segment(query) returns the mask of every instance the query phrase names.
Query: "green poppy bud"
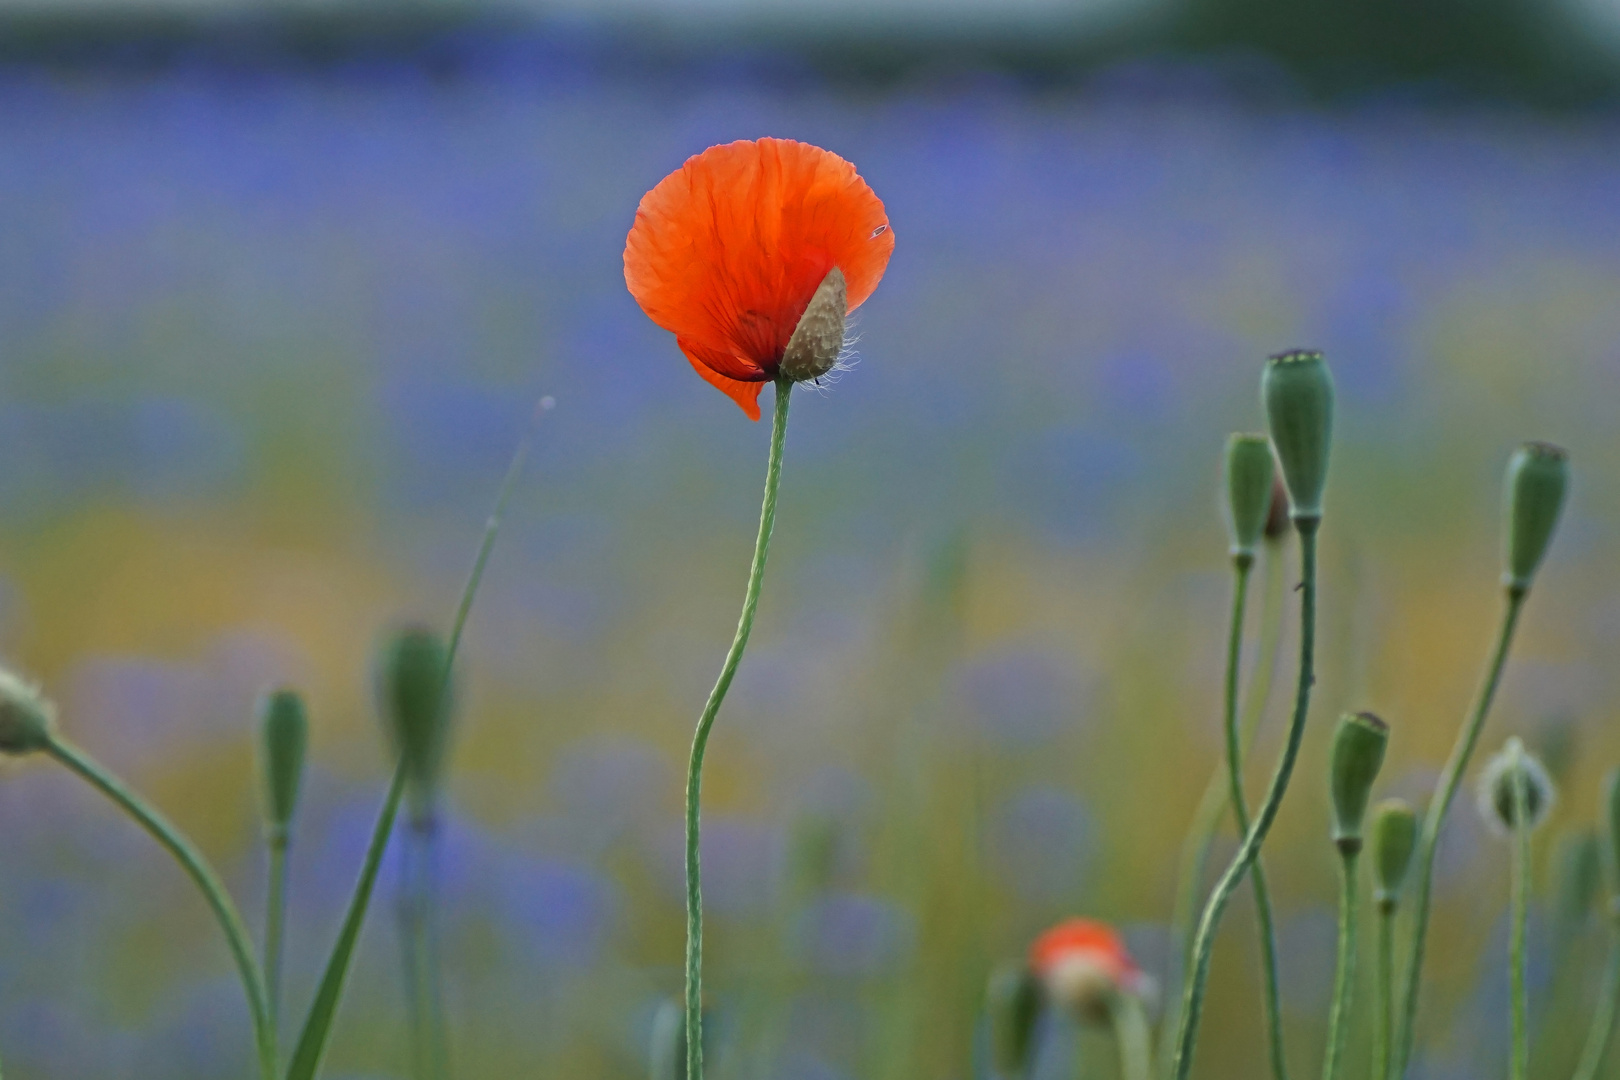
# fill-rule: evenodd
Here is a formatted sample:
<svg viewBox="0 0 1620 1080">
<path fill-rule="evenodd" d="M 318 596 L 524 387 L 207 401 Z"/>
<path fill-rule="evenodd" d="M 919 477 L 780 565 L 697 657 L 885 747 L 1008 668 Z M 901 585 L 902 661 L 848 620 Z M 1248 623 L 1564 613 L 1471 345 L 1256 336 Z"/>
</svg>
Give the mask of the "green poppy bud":
<svg viewBox="0 0 1620 1080">
<path fill-rule="evenodd" d="M 419 822 L 430 818 L 447 747 L 453 690 L 446 646 L 437 634 L 419 627 L 403 629 L 386 643 L 379 668 L 379 698 L 393 746 L 404 767 L 414 815 Z"/>
<path fill-rule="evenodd" d="M 54 736 L 55 712 L 54 706 L 42 697 L 37 689 L 28 685 L 10 672 L 0 669 L 0 753 L 18 756 L 46 749 Z"/>
<path fill-rule="evenodd" d="M 1480 777 L 1477 795 L 1480 812 L 1492 829 L 1502 835 L 1510 835 L 1517 823 L 1517 802 L 1516 789 L 1522 784 L 1526 826 L 1532 830 L 1545 819 L 1555 801 L 1556 793 L 1550 777 L 1540 762 L 1526 751 L 1518 737 L 1509 738 L 1502 750 L 1488 761 Z"/>
<path fill-rule="evenodd" d="M 1232 556 L 1252 561 L 1256 547 L 1266 526 L 1271 503 L 1274 472 L 1273 455 L 1269 441 L 1263 435 L 1235 434 L 1228 439 L 1225 463 L 1228 521 Z"/>
<path fill-rule="evenodd" d="M 1504 582 L 1510 589 L 1527 590 L 1545 554 L 1558 521 L 1567 489 L 1569 469 L 1567 451 L 1548 443 L 1530 442 L 1520 447 L 1510 459 L 1505 486 L 1507 543 L 1506 548 Z"/>
<path fill-rule="evenodd" d="M 279 689 L 266 694 L 259 702 L 260 764 L 263 788 L 263 811 L 268 831 L 273 839 L 284 840 L 295 811 L 300 790 L 307 740 L 307 718 L 303 700 L 297 692 L 289 689 Z"/>
<path fill-rule="evenodd" d="M 1262 394 L 1272 440 L 1290 497 L 1295 522 L 1320 520 L 1328 470 L 1334 394 L 1332 377 L 1320 351 L 1292 350 L 1270 356 L 1263 373 Z"/>
<path fill-rule="evenodd" d="M 1040 979 L 1025 964 L 1005 964 L 993 972 L 987 990 L 986 1008 L 990 1026 L 991 1048 L 996 1070 L 999 1075 L 1010 1077 L 1024 1076 L 1028 1072 L 1035 1048 L 1035 1027 L 1044 1004 L 1044 993 Z"/>
<path fill-rule="evenodd" d="M 1334 817 L 1333 840 L 1346 855 L 1359 851 L 1362 845 L 1362 831 L 1371 789 L 1383 761 L 1389 735 L 1388 725 L 1374 714 L 1364 712 L 1342 716 L 1335 733 L 1330 761 L 1330 785 Z"/>
<path fill-rule="evenodd" d="M 1595 831 L 1587 826 L 1566 831 L 1559 837 L 1554 857 L 1556 910 L 1559 922 L 1567 926 L 1582 923 L 1592 909 L 1603 886 L 1602 847 Z"/>
<path fill-rule="evenodd" d="M 1387 799 L 1375 808 L 1372 830 L 1375 900 L 1384 910 L 1393 911 L 1398 902 L 1417 842 L 1418 822 L 1416 814 L 1410 804 L 1400 799 Z"/>
</svg>

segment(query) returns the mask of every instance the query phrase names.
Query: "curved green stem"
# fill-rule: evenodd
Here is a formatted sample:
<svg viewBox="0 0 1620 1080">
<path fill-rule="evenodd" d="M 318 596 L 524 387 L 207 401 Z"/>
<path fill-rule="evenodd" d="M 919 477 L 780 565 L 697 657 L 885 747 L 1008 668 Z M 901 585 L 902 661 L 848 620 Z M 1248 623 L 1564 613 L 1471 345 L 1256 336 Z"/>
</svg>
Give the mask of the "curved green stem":
<svg viewBox="0 0 1620 1080">
<path fill-rule="evenodd" d="M 1359 840 L 1341 849 L 1341 873 L 1342 885 L 1339 915 L 1337 971 L 1331 1007 L 1323 1074 L 1325 1080 L 1337 1080 L 1353 1002 L 1357 948 L 1357 871 Z"/>
<path fill-rule="evenodd" d="M 289 836 L 285 826 L 274 829 L 267 838 L 269 861 L 267 899 L 264 944 L 264 963 L 268 1013 L 273 1032 L 278 1028 L 287 884 L 287 859 L 289 844 Z"/>
<path fill-rule="evenodd" d="M 700 852 L 700 807 L 703 758 L 712 725 L 733 679 L 750 636 L 758 602 L 774 521 L 792 382 L 779 378 L 775 385 L 775 403 L 767 471 L 758 533 L 738 625 L 718 678 L 702 711 L 692 744 L 685 799 L 686 849 L 685 853 L 687 924 L 685 967 L 685 998 L 687 1049 L 687 1080 L 703 1080 L 701 964 L 703 934 Z"/>
<path fill-rule="evenodd" d="M 1429 803 L 1421 831 L 1417 861 L 1417 885 L 1411 943 L 1406 964 L 1399 1030 L 1395 1041 L 1393 1078 L 1404 1076 L 1412 1052 L 1419 992 L 1430 910 L 1436 848 L 1446 814 L 1465 773 L 1498 688 L 1528 587 L 1510 585 L 1507 590 L 1507 601 L 1495 648 L 1473 709 L 1460 732 Z"/>
<path fill-rule="evenodd" d="M 1377 940 L 1376 1007 L 1372 1075 L 1372 1080 L 1387 1080 L 1390 1066 L 1393 1017 L 1393 926 L 1396 909 L 1394 902 L 1386 899 L 1378 902 Z"/>
<path fill-rule="evenodd" d="M 1617 1011 L 1620 1006 L 1620 926 L 1611 925 L 1611 944 L 1599 1002 L 1596 1008 L 1580 1060 L 1574 1073 L 1574 1080 L 1596 1080 L 1608 1047 Z"/>
<path fill-rule="evenodd" d="M 1243 789 L 1243 751 L 1238 722 L 1238 688 L 1248 581 L 1253 556 L 1241 555 L 1234 559 L 1234 594 L 1228 643 L 1223 715 L 1226 747 L 1226 769 L 1230 803 L 1240 836 L 1246 835 L 1251 825 Z M 1286 1057 L 1282 1031 L 1278 966 L 1272 909 L 1262 861 L 1257 853 L 1251 868 L 1263 978 L 1263 999 L 1271 1067 L 1275 1080 L 1287 1080 Z"/>
<path fill-rule="evenodd" d="M 246 926 L 217 874 L 190 841 L 166 817 L 70 741 L 53 733 L 45 749 L 49 755 L 96 788 L 122 809 L 174 857 L 199 889 L 224 933 L 245 990 L 251 1014 L 260 1075 L 268 1080 L 276 1075 L 275 1046 L 268 1010 L 265 983 Z"/>
<path fill-rule="evenodd" d="M 1513 795 L 1514 813 L 1511 900 L 1510 968 L 1512 1048 L 1510 1080 L 1527 1080 L 1529 1061 L 1528 1028 L 1528 998 L 1526 984 L 1526 935 L 1530 865 L 1530 825 L 1528 818 L 1527 778 L 1520 767 L 1513 775 Z"/>
<path fill-rule="evenodd" d="M 1178 865 L 1176 899 L 1172 915 L 1172 938 L 1182 973 L 1190 967 L 1194 920 L 1214 838 L 1229 805 L 1228 770 L 1224 762 L 1213 770 L 1182 846 Z M 1245 706 L 1240 733 L 1245 755 L 1252 745 L 1269 703 L 1277 665 L 1283 613 L 1283 545 L 1279 542 L 1267 541 L 1258 657 Z M 1177 1026 L 1174 1008 L 1181 1003 L 1175 999 L 1171 1004 L 1161 1028 L 1159 1055 L 1161 1064 L 1168 1064 L 1172 1056 Z"/>
<path fill-rule="evenodd" d="M 1286 741 L 1265 799 L 1230 865 L 1217 883 L 1203 911 L 1193 951 L 1192 967 L 1187 977 L 1172 1075 L 1178 1080 L 1186 1080 L 1191 1068 L 1216 930 L 1229 899 L 1256 858 L 1281 806 L 1301 746 L 1314 677 L 1317 536 L 1321 519 L 1302 516 L 1295 521 L 1301 549 L 1301 606 L 1300 661 L 1294 708 Z"/>
</svg>

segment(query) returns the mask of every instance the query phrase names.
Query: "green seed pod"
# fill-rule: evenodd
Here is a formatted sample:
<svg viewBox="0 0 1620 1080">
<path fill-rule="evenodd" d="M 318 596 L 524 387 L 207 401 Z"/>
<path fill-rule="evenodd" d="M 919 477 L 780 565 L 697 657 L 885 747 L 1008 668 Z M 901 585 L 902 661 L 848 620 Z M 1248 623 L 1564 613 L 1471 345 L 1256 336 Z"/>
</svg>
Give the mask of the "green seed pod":
<svg viewBox="0 0 1620 1080">
<path fill-rule="evenodd" d="M 1387 799 L 1375 807 L 1372 834 L 1375 892 L 1375 900 L 1380 906 L 1392 911 L 1398 903 L 1416 845 L 1418 833 L 1417 816 L 1410 804 L 1400 799 Z"/>
<path fill-rule="evenodd" d="M 54 736 L 55 724 L 55 710 L 53 705 L 42 697 L 37 689 L 26 684 L 10 672 L 0 669 L 0 753 L 18 756 L 46 749 Z"/>
<path fill-rule="evenodd" d="M 1509 739 L 1502 750 L 1488 761 L 1480 776 L 1477 794 L 1479 809 L 1487 824 L 1501 835 L 1510 835 L 1517 824 L 1515 787 L 1523 783 L 1527 827 L 1533 829 L 1545 819 L 1557 796 L 1550 777 L 1539 761 L 1525 750 L 1520 739 L 1514 737 Z"/>
<path fill-rule="evenodd" d="M 448 742 L 453 690 L 446 646 L 434 632 L 415 627 L 402 630 L 385 644 L 379 669 L 379 698 L 392 743 L 405 768 L 413 815 L 421 822 L 431 817 Z"/>
<path fill-rule="evenodd" d="M 1583 922 L 1593 907 L 1603 886 L 1602 847 L 1595 830 L 1585 826 L 1565 831 L 1559 838 L 1555 850 L 1554 866 L 1556 875 L 1555 890 L 1557 920 L 1562 925 L 1577 925 Z"/>
<path fill-rule="evenodd" d="M 1506 544 L 1504 582 L 1509 588 L 1522 591 L 1528 589 L 1549 545 L 1560 515 L 1568 484 L 1569 467 L 1567 451 L 1548 443 L 1530 442 L 1520 447 L 1510 459 L 1505 482 L 1506 521 Z"/>
<path fill-rule="evenodd" d="M 1225 464 L 1227 495 L 1227 517 L 1233 558 L 1252 560 L 1258 543 L 1266 526 L 1271 503 L 1274 473 L 1273 454 L 1268 440 L 1263 435 L 1233 434 L 1227 442 Z"/>
<path fill-rule="evenodd" d="M 300 695 L 291 689 L 279 689 L 263 695 L 258 706 L 263 797 L 263 809 L 267 830 L 273 840 L 285 840 L 299 797 L 307 740 L 307 722 L 305 706 Z"/>
<path fill-rule="evenodd" d="M 994 970 L 987 988 L 986 1009 L 990 1025 L 992 1055 L 997 1073 L 1008 1078 L 1027 1075 L 1035 1046 L 1035 1027 L 1044 1004 L 1044 992 L 1039 978 L 1025 964 L 1005 964 Z"/>
<path fill-rule="evenodd" d="M 1328 469 L 1331 440 L 1334 388 L 1329 369 L 1320 351 L 1292 350 L 1270 356 L 1262 376 L 1262 395 L 1272 439 L 1290 497 L 1295 522 L 1320 520 Z"/>
<path fill-rule="evenodd" d="M 1362 845 L 1362 830 L 1371 791 L 1384 757 L 1389 735 L 1388 725 L 1373 713 L 1364 712 L 1342 716 L 1335 732 L 1330 763 L 1330 787 L 1334 817 L 1333 840 L 1347 854 L 1359 851 Z"/>
</svg>

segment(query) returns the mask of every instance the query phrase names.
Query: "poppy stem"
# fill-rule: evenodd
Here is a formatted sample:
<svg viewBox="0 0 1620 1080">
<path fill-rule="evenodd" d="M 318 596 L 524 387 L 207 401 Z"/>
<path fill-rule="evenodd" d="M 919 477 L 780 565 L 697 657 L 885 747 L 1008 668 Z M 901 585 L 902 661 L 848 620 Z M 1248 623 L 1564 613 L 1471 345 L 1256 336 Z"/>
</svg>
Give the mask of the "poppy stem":
<svg viewBox="0 0 1620 1080">
<path fill-rule="evenodd" d="M 1413 909 L 1414 920 L 1400 1009 L 1400 1026 L 1394 1046 L 1394 1062 L 1390 1080 L 1397 1080 L 1404 1075 L 1411 1056 L 1422 968 L 1424 960 L 1436 850 L 1442 825 L 1471 758 L 1498 687 L 1529 586 L 1514 584 L 1508 586 L 1506 605 L 1495 648 L 1471 715 L 1464 724 L 1431 798 L 1419 840 L 1417 892 Z"/>
<path fill-rule="evenodd" d="M 1620 1005 L 1620 919 L 1611 913 L 1610 923 L 1611 943 L 1601 994 L 1581 1057 L 1574 1074 L 1574 1080 L 1596 1080 L 1609 1044 L 1617 1010 Z"/>
<path fill-rule="evenodd" d="M 1294 518 L 1301 550 L 1301 617 L 1299 669 L 1293 713 L 1284 747 L 1265 798 L 1252 825 L 1229 866 L 1218 881 L 1205 906 L 1194 943 L 1191 968 L 1187 975 L 1172 1074 L 1175 1080 L 1186 1080 L 1190 1072 L 1216 931 L 1227 903 L 1258 855 L 1284 797 L 1301 745 L 1314 679 L 1315 623 L 1317 591 L 1317 538 L 1321 517 L 1313 515 Z"/>
<path fill-rule="evenodd" d="M 1511 868 L 1511 910 L 1510 969 L 1512 1052 L 1510 1080 L 1527 1080 L 1529 1061 L 1528 1030 L 1528 1007 L 1526 981 L 1526 932 L 1530 866 L 1530 842 L 1529 801 L 1525 771 L 1521 767 L 1513 774 L 1513 854 Z"/>
<path fill-rule="evenodd" d="M 441 988 L 437 935 L 437 817 L 430 815 L 413 816 L 406 832 L 398 909 L 404 965 L 408 1023 L 412 1047 L 412 1080 L 447 1080 L 449 1075 L 447 1035 Z"/>
<path fill-rule="evenodd" d="M 1247 553 L 1234 557 L 1234 590 L 1225 679 L 1224 714 L 1228 792 L 1232 810 L 1240 836 L 1248 833 L 1250 820 L 1243 788 L 1243 748 L 1238 725 L 1238 687 L 1241 665 L 1242 639 L 1249 577 L 1254 557 Z M 1261 859 L 1256 854 L 1252 868 L 1252 880 L 1262 965 L 1264 1006 L 1271 1068 L 1275 1080 L 1287 1080 L 1286 1058 L 1282 1032 L 1277 954 L 1271 902 Z"/>
<path fill-rule="evenodd" d="M 1150 1029 L 1142 1001 L 1133 994 L 1116 993 L 1110 1004 L 1110 1017 L 1120 1056 L 1120 1080 L 1152 1080 Z"/>
<path fill-rule="evenodd" d="M 1190 966 L 1192 939 L 1200 894 L 1213 843 L 1229 804 L 1227 769 L 1224 760 L 1211 774 L 1182 847 L 1179 864 L 1177 893 L 1172 920 L 1176 968 L 1166 980 L 1167 985 L 1179 984 Z M 1279 653 L 1284 597 L 1283 578 L 1285 565 L 1281 540 L 1267 540 L 1264 551 L 1266 564 L 1258 656 L 1242 719 L 1241 738 L 1245 752 L 1251 747 L 1270 700 Z M 1159 1060 L 1168 1063 L 1173 1053 L 1177 1024 L 1174 1012 L 1180 1001 L 1171 1001 L 1167 1010 L 1160 1037 Z"/>
<path fill-rule="evenodd" d="M 1372 1080 L 1388 1080 L 1391 1061 L 1391 1042 L 1393 1023 L 1393 944 L 1396 907 L 1394 900 L 1383 899 L 1378 902 L 1377 927 L 1377 966 L 1375 989 L 1377 995 L 1372 1070 Z"/>
<path fill-rule="evenodd" d="M 1324 1080 L 1337 1080 L 1352 1008 L 1356 976 L 1358 901 L 1357 889 L 1358 845 L 1341 849 L 1341 897 L 1339 911 L 1338 948 L 1335 985 L 1331 1006 L 1323 1072 Z"/>
<path fill-rule="evenodd" d="M 222 881 L 203 855 L 162 813 L 113 775 L 80 748 L 54 733 L 45 749 L 51 757 L 96 788 L 122 809 L 175 858 L 203 895 L 224 934 L 238 970 L 249 1005 L 260 1075 L 266 1080 L 273 1080 L 276 1073 L 276 1050 L 267 1005 L 264 977 L 245 925 Z"/>
<path fill-rule="evenodd" d="M 685 797 L 686 848 L 685 852 L 687 924 L 685 984 L 686 1080 L 703 1080 L 701 965 L 703 932 L 700 851 L 700 804 L 703 761 L 710 730 L 732 682 L 749 639 L 759 599 L 775 515 L 792 381 L 779 378 L 775 384 L 775 404 L 767 470 L 759 528 L 738 625 L 718 678 L 701 713 L 692 745 Z"/>
<path fill-rule="evenodd" d="M 265 971 L 268 1015 L 273 1031 L 279 1026 L 279 1005 L 287 889 L 287 859 L 290 840 L 286 826 L 273 830 L 267 841 L 269 863 L 263 963 Z"/>
</svg>

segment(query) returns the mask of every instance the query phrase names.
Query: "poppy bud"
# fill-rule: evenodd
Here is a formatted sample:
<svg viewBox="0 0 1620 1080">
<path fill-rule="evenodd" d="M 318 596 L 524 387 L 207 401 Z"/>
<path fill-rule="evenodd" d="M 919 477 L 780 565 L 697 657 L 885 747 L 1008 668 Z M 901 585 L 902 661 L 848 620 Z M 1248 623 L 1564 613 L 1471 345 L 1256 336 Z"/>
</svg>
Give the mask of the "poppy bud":
<svg viewBox="0 0 1620 1080">
<path fill-rule="evenodd" d="M 1389 735 L 1388 725 L 1372 713 L 1363 712 L 1342 717 L 1335 732 L 1330 765 L 1330 784 L 1334 818 L 1333 839 L 1343 853 L 1352 854 L 1361 850 L 1363 825 L 1371 789 L 1383 761 Z"/>
<path fill-rule="evenodd" d="M 1387 799 L 1375 808 L 1372 832 L 1375 892 L 1375 900 L 1384 910 L 1393 911 L 1398 902 L 1416 844 L 1418 829 L 1417 817 L 1411 805 L 1400 799 Z"/>
<path fill-rule="evenodd" d="M 834 368 L 843 348 L 848 307 L 846 281 L 842 271 L 835 265 L 816 289 L 789 340 L 778 368 L 779 374 L 793 381 L 803 381 L 818 378 Z"/>
<path fill-rule="evenodd" d="M 1232 555 L 1236 559 L 1252 562 L 1255 548 L 1266 525 L 1271 504 L 1274 475 L 1273 454 L 1268 440 L 1263 435 L 1235 434 L 1229 438 L 1226 450 L 1227 513 Z"/>
<path fill-rule="evenodd" d="M 1524 750 L 1522 743 L 1516 736 L 1508 740 L 1503 749 L 1488 761 L 1480 777 L 1477 795 L 1480 811 L 1489 826 L 1502 835 L 1510 834 L 1517 823 L 1515 789 L 1522 784 L 1527 828 L 1533 829 L 1545 819 L 1556 797 L 1552 782 L 1545 769 L 1537 759 Z"/>
<path fill-rule="evenodd" d="M 1273 543 L 1279 542 L 1286 537 L 1290 524 L 1290 511 L 1287 490 L 1280 476 L 1274 476 L 1272 484 L 1272 493 L 1263 535 L 1266 541 Z"/>
<path fill-rule="evenodd" d="M 1555 855 L 1556 881 L 1555 886 L 1556 908 L 1560 921 L 1566 924 L 1580 924 L 1593 907 L 1603 884 L 1601 845 L 1594 830 L 1583 827 L 1566 832 L 1559 839 Z"/>
<path fill-rule="evenodd" d="M 0 669 L 0 753 L 11 755 L 22 755 L 48 748 L 54 734 L 55 707 L 42 697 L 36 688 L 27 685 L 10 672 Z"/>
<path fill-rule="evenodd" d="M 1567 488 L 1569 468 L 1567 452 L 1551 443 L 1529 442 L 1520 447 L 1510 459 L 1506 479 L 1506 521 L 1507 540 L 1504 581 L 1511 590 L 1527 590 L 1546 551 L 1558 521 Z"/>
<path fill-rule="evenodd" d="M 1263 373 L 1262 394 L 1273 443 L 1289 493 L 1295 522 L 1320 520 L 1322 510 L 1322 499 L 1327 477 L 1330 450 L 1334 391 L 1332 378 L 1321 352 L 1308 350 L 1292 350 L 1270 356 Z"/>
<path fill-rule="evenodd" d="M 1005 964 L 993 972 L 987 990 L 986 1010 L 989 1018 L 992 1056 L 996 1072 L 1004 1076 L 1024 1076 L 1028 1072 L 1034 1049 L 1036 1024 L 1044 1003 L 1041 981 L 1028 966 L 1023 964 Z"/>
<path fill-rule="evenodd" d="M 420 820 L 430 817 L 448 738 L 452 690 L 446 646 L 436 634 L 423 628 L 408 628 L 399 632 L 385 646 L 379 668 L 379 694 L 390 737 L 405 769 L 415 816 Z"/>
<path fill-rule="evenodd" d="M 266 694 L 259 703 L 259 716 L 264 812 L 267 828 L 272 838 L 284 840 L 295 811 L 300 789 L 307 739 L 307 722 L 304 704 L 299 694 L 291 689 L 279 689 Z"/>
<path fill-rule="evenodd" d="M 1108 924 L 1086 918 L 1073 918 L 1060 923 L 1037 938 L 1030 951 L 1030 967 L 1043 986 L 1046 998 L 1082 1022 L 1106 1023 L 1114 995 L 1124 993 L 1146 998 L 1154 995 L 1153 981 L 1139 969 L 1118 934 Z"/>
</svg>

